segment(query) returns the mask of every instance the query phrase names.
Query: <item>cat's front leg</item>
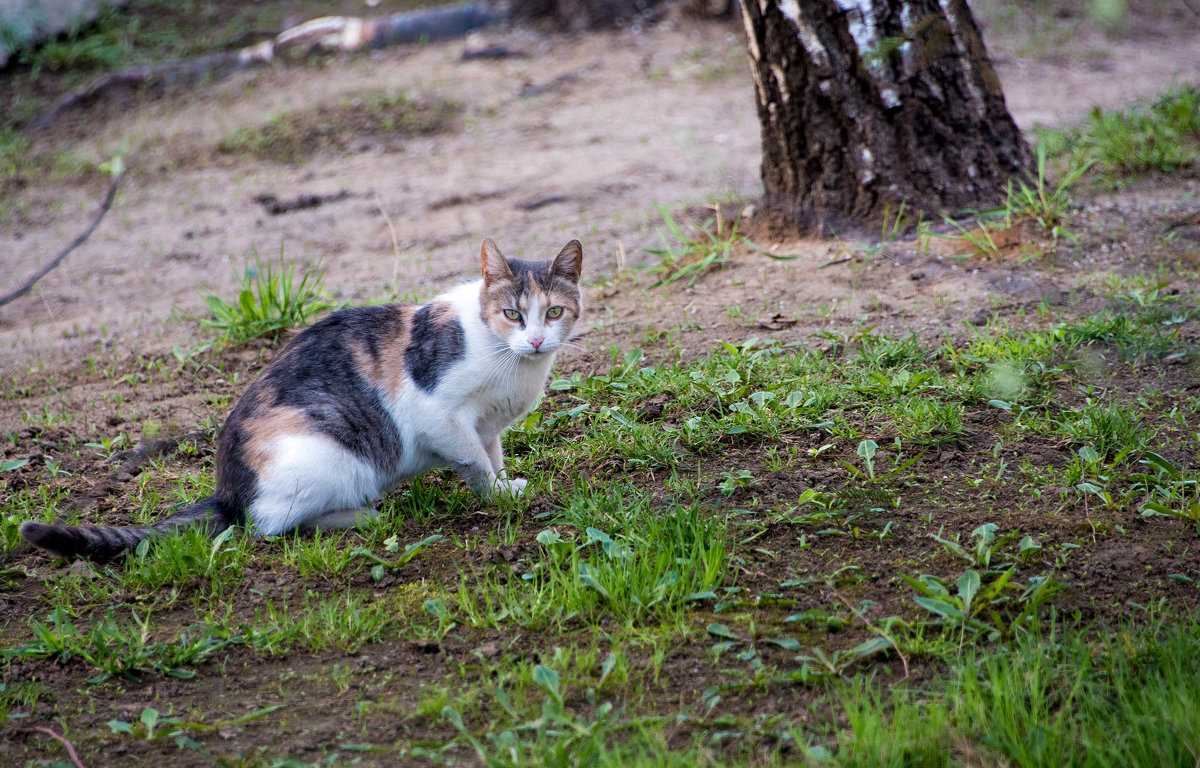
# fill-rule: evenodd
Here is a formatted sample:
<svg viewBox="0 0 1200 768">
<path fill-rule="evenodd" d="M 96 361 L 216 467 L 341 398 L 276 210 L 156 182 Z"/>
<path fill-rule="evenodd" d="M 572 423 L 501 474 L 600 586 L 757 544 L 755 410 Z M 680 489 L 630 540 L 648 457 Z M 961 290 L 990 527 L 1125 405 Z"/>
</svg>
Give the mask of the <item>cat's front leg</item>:
<svg viewBox="0 0 1200 768">
<path fill-rule="evenodd" d="M 522 495 L 527 485 L 527 480 L 523 478 L 513 478 L 509 479 L 504 467 L 504 459 L 500 436 L 498 434 L 485 446 L 494 472 L 497 476 L 508 483 L 508 492 L 515 496 Z"/>
<path fill-rule="evenodd" d="M 486 447 L 475 431 L 453 421 L 442 426 L 433 445 L 434 451 L 449 463 L 472 488 L 483 497 L 490 498 L 500 494 L 520 495 L 525 486 L 525 480 L 511 481 L 503 475 L 503 457 L 499 449 L 499 438 L 496 439 L 495 453 L 491 442 Z M 499 456 L 500 467 L 498 471 L 493 456 Z"/>
<path fill-rule="evenodd" d="M 504 459 L 500 436 L 498 434 L 489 442 L 485 446 L 493 471 L 499 475 L 504 474 Z"/>
</svg>

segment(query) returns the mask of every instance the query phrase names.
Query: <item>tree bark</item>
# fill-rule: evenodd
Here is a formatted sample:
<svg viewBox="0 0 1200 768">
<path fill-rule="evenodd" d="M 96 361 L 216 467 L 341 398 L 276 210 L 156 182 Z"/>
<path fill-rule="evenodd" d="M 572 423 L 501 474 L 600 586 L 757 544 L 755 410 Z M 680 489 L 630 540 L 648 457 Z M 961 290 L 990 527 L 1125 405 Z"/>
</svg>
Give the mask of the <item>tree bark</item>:
<svg viewBox="0 0 1200 768">
<path fill-rule="evenodd" d="M 964 0 L 743 0 L 742 7 L 757 95 L 763 147 L 764 209 L 769 219 L 787 229 L 829 234 L 878 224 L 905 204 L 908 211 L 953 212 L 994 206 L 1003 200 L 1008 180 L 1029 167 L 1030 153 L 1007 109 L 998 78 L 989 61 L 980 31 Z"/>
</svg>

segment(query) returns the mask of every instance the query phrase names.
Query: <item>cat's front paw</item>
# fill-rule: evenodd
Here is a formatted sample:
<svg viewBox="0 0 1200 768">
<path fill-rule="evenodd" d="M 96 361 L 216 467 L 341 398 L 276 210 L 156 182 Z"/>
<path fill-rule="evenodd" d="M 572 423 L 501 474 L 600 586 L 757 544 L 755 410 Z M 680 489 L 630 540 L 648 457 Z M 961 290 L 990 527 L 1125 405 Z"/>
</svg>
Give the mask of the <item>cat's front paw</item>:
<svg viewBox="0 0 1200 768">
<path fill-rule="evenodd" d="M 512 498 L 518 497 L 522 495 L 527 485 L 527 480 L 523 478 L 519 478 L 509 479 L 505 477 L 497 477 L 494 486 L 494 493 L 498 496 L 508 496 Z"/>
</svg>

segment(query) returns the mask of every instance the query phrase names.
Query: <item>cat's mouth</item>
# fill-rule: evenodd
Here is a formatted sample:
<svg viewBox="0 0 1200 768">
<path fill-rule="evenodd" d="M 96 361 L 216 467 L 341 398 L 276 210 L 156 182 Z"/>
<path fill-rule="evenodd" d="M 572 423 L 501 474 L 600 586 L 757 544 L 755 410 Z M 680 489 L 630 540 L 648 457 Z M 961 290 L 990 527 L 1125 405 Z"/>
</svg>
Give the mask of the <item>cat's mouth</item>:
<svg viewBox="0 0 1200 768">
<path fill-rule="evenodd" d="M 514 350 L 518 356 L 533 359 L 545 356 L 557 349 L 557 345 L 544 344 L 538 348 L 529 348 L 519 351 Z"/>
</svg>

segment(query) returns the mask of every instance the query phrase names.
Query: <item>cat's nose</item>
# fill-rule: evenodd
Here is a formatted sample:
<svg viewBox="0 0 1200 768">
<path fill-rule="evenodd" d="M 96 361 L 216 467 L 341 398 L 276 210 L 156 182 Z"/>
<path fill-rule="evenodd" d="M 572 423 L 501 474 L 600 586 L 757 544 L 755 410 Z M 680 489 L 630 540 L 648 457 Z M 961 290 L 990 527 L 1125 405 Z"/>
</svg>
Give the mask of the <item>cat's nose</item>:
<svg viewBox="0 0 1200 768">
<path fill-rule="evenodd" d="M 540 347 L 544 341 L 544 337 L 538 336 L 536 337 L 529 337 L 528 341 L 535 351 L 540 349 Z"/>
</svg>

